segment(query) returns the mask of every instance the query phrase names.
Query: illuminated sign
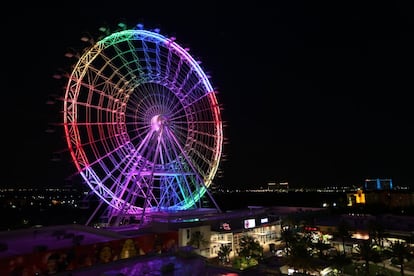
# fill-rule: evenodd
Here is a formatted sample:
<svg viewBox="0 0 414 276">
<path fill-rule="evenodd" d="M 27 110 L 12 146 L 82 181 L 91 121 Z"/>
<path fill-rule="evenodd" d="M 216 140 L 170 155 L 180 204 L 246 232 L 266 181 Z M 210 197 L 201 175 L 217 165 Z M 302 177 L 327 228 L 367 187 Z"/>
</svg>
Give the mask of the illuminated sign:
<svg viewBox="0 0 414 276">
<path fill-rule="evenodd" d="M 268 218 L 261 218 L 261 223 L 263 224 L 264 223 L 268 223 Z"/>
<path fill-rule="evenodd" d="M 228 223 L 222 223 L 220 228 L 224 230 L 231 230 L 230 224 Z"/>
<path fill-rule="evenodd" d="M 318 231 L 318 228 L 316 227 L 306 226 L 305 229 L 305 231 Z"/>
<path fill-rule="evenodd" d="M 255 219 L 246 219 L 248 220 L 244 220 L 244 227 L 245 229 L 254 228 L 256 226 L 255 221 Z"/>
</svg>

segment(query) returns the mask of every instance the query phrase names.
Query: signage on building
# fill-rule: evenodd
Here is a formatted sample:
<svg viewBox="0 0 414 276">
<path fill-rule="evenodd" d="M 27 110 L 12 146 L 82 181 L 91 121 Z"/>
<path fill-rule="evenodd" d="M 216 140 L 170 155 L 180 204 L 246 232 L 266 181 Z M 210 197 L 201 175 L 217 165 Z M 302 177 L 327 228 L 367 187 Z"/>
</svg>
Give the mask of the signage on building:
<svg viewBox="0 0 414 276">
<path fill-rule="evenodd" d="M 230 224 L 228 223 L 223 223 L 220 225 L 220 229 L 227 230 L 231 230 Z"/>
<path fill-rule="evenodd" d="M 269 222 L 268 218 L 261 218 L 260 222 L 262 223 L 260 224 L 267 223 Z"/>
<path fill-rule="evenodd" d="M 248 220 L 244 220 L 244 228 L 247 229 L 256 227 L 255 220 L 256 219 L 246 219 Z"/>
</svg>

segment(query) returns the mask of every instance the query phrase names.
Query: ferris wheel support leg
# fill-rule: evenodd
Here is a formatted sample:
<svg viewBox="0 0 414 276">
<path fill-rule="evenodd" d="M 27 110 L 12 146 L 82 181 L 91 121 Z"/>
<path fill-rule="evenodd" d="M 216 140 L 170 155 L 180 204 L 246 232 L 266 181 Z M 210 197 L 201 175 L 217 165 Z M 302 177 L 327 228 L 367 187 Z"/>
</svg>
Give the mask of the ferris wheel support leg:
<svg viewBox="0 0 414 276">
<path fill-rule="evenodd" d="M 127 209 L 123 208 L 116 214 L 116 218 L 114 223 L 113 226 L 119 226 L 125 224 L 126 219 L 128 219 L 129 221 L 130 216 L 128 216 L 127 211 Z"/>
<path fill-rule="evenodd" d="M 89 218 L 85 224 L 86 226 L 90 226 L 89 225 L 92 220 L 96 215 L 98 211 L 102 206 L 103 205 L 103 201 L 100 201 L 99 205 L 96 208 Z"/>
<path fill-rule="evenodd" d="M 219 213 L 222 213 L 222 211 L 218 204 L 217 203 L 214 199 L 214 198 L 207 188 L 206 187 L 206 192 L 211 200 L 215 206 Z"/>
</svg>

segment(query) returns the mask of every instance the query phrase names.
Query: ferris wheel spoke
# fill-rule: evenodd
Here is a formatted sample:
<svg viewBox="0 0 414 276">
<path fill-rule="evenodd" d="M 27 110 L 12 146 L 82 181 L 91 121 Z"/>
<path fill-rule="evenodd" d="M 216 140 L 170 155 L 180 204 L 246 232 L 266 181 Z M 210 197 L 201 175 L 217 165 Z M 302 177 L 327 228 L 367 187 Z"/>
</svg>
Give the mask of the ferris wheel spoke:
<svg viewBox="0 0 414 276">
<path fill-rule="evenodd" d="M 174 149 L 177 149 L 180 155 L 178 156 L 182 156 L 185 160 L 184 164 L 188 165 L 188 167 L 181 167 L 182 170 L 183 168 L 186 172 L 191 171 L 196 177 L 200 184 L 204 182 L 204 181 L 200 174 L 200 171 L 197 169 L 198 167 L 191 159 L 186 152 L 181 146 L 178 140 L 172 132 L 167 128 L 166 129 L 166 135 L 173 141 L 175 145 Z M 182 164 L 181 162 L 180 165 Z"/>
<path fill-rule="evenodd" d="M 112 189 L 116 189 L 116 193 L 119 198 L 123 198 L 125 193 L 127 192 L 132 178 L 136 178 L 136 174 L 138 171 L 138 176 L 141 171 L 147 168 L 146 167 L 147 159 L 143 157 L 145 157 L 145 150 L 150 147 L 150 142 L 154 132 L 149 131 L 146 136 L 134 151 L 133 155 L 129 162 L 123 168 L 120 174 L 118 179 L 113 183 Z M 137 169 L 140 160 L 144 160 L 144 163 L 140 166 L 138 170 Z M 134 182 L 136 183 L 140 180 L 139 178 Z M 124 180 L 121 179 L 125 176 Z"/>
<path fill-rule="evenodd" d="M 167 202 L 171 202 L 171 200 L 175 202 L 178 200 L 183 200 L 185 196 L 188 196 L 189 192 L 190 188 L 185 178 L 180 178 L 180 176 L 186 175 L 190 175 L 195 174 L 187 169 L 189 168 L 184 166 L 182 160 L 175 159 L 183 154 L 182 153 L 177 146 L 168 135 L 168 131 L 166 135 L 161 135 L 161 140 L 162 148 L 166 158 L 162 157 L 161 160 L 168 160 L 168 164 L 175 164 L 173 169 L 173 173 L 168 173 L 168 171 L 171 171 L 171 168 L 164 168 L 167 179 L 173 179 L 174 181 L 166 182 L 168 181 L 163 182 L 163 188 L 161 191 L 161 202 L 163 202 L 168 198 Z M 175 183 L 175 187 L 171 187 L 171 183 Z M 184 183 L 187 187 L 184 189 L 183 185 Z M 173 159 L 171 152 L 175 158 Z M 160 155 L 163 156 L 163 154 Z"/>
<path fill-rule="evenodd" d="M 145 148 L 145 149 L 149 150 L 141 155 L 145 157 L 146 161 L 148 161 L 152 164 L 156 164 L 160 162 L 158 161 L 161 157 L 161 150 L 162 146 L 160 142 L 160 136 L 157 132 L 152 130 L 146 139 L 148 142 Z M 155 165 L 152 165 L 149 175 L 145 175 L 150 181 L 152 184 L 155 171 Z M 145 197 L 151 196 L 155 201 L 157 201 L 150 187 L 147 188 L 147 194 L 146 192 Z"/>
</svg>

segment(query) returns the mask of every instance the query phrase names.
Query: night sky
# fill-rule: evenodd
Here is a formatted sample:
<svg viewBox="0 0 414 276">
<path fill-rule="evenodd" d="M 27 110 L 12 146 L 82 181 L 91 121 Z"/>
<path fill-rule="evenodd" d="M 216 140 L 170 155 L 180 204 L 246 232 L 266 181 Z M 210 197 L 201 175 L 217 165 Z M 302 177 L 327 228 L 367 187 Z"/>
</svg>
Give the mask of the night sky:
<svg viewBox="0 0 414 276">
<path fill-rule="evenodd" d="M 142 22 L 147 29 L 160 28 L 162 35 L 177 37 L 177 43 L 190 49 L 192 55 L 203 62 L 201 66 L 211 77 L 211 84 L 219 91 L 218 98 L 223 107 L 223 119 L 226 123 L 225 134 L 230 143 L 223 148 L 228 160 L 222 163 L 223 177 L 215 181 L 223 187 L 236 188 L 264 186 L 269 181 L 287 181 L 293 186 L 362 185 L 365 178 L 392 178 L 395 185 L 414 186 L 413 176 L 414 136 L 414 120 L 412 104 L 414 56 L 414 11 L 412 2 L 364 3 L 316 3 L 312 1 L 258 1 L 231 5 L 221 1 L 189 2 L 171 1 L 121 1 L 119 6 L 113 0 L 111 5 L 89 0 L 89 4 L 57 3 L 42 7 L 11 7 L 2 17 L 3 80 L 1 113 L 3 126 L 2 179 L 0 187 L 59 186 L 75 171 L 67 156 L 60 162 L 51 162 L 54 152 L 66 149 L 61 129 L 51 134 L 45 131 L 49 124 L 62 121 L 60 112 L 56 107 L 45 104 L 51 94 L 63 95 L 63 91 L 52 75 L 61 68 L 70 68 L 63 54 L 70 47 L 78 47 L 83 32 L 96 33 L 101 25 L 115 26 L 121 20 L 131 27 Z"/>
</svg>

